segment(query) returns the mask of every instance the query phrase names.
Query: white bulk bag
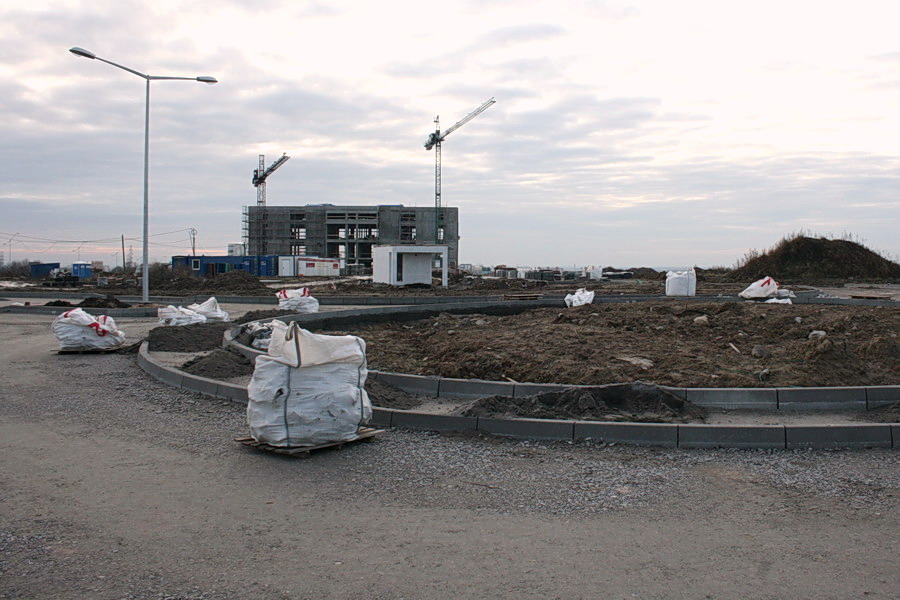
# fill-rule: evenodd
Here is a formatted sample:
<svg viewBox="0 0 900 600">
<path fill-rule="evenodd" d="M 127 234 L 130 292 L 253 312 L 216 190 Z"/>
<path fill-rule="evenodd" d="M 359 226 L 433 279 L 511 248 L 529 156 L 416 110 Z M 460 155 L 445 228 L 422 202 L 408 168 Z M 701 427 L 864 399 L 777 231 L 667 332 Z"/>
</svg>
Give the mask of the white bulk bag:
<svg viewBox="0 0 900 600">
<path fill-rule="evenodd" d="M 367 374 L 364 339 L 354 336 L 331 336 L 312 333 L 299 327 L 296 323 L 287 324 L 275 320 L 267 354 L 256 357 L 254 373 L 248 386 L 247 420 L 251 436 L 259 442 L 280 447 L 302 447 L 356 438 L 358 428 L 368 422 L 372 413 L 371 403 L 364 388 Z"/>
<path fill-rule="evenodd" d="M 318 312 L 319 308 L 319 301 L 312 297 L 307 287 L 296 289 L 283 289 L 276 293 L 276 297 L 279 303 L 279 308 L 283 310 L 291 310 L 298 313 L 311 313 Z"/>
<path fill-rule="evenodd" d="M 180 326 L 201 323 L 205 323 L 207 320 L 205 316 L 185 307 L 169 305 L 168 307 L 158 309 L 158 313 L 159 323 L 166 326 Z"/>
<path fill-rule="evenodd" d="M 209 321 L 228 321 L 228 313 L 220 309 L 220 308 L 215 297 L 211 297 L 201 304 L 190 304 L 187 308 L 203 316 Z"/>
<path fill-rule="evenodd" d="M 594 298 L 594 291 L 586 291 L 585 288 L 580 288 L 573 294 L 566 295 L 564 299 L 567 307 L 575 307 L 592 303 Z"/>
<path fill-rule="evenodd" d="M 51 324 L 51 330 L 57 338 L 61 350 L 86 350 L 109 349 L 120 347 L 125 342 L 125 334 L 117 329 L 114 319 L 106 315 L 102 315 L 96 318 L 79 308 L 75 308 L 57 316 Z"/>
<path fill-rule="evenodd" d="M 666 283 L 665 288 L 666 292 L 666 296 L 696 296 L 696 273 L 694 269 L 687 271 L 668 271 L 666 277 Z"/>
<path fill-rule="evenodd" d="M 770 277 L 766 277 L 753 283 L 740 293 L 739 296 L 746 299 L 763 298 L 775 297 L 777 293 L 779 285 L 775 280 Z"/>
</svg>

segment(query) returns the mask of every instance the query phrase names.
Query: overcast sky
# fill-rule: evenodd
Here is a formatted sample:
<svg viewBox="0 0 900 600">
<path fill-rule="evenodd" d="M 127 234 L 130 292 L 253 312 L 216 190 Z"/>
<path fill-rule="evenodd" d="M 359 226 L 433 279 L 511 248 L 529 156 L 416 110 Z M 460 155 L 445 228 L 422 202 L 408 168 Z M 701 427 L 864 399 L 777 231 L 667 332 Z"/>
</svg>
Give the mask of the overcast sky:
<svg viewBox="0 0 900 600">
<path fill-rule="evenodd" d="M 39 0 L 0 4 L 0 248 L 9 260 L 121 262 L 121 235 L 139 263 L 141 252 L 144 113 L 144 80 L 123 70 L 67 52 L 74 45 L 149 75 L 217 77 L 216 86 L 186 80 L 151 82 L 150 157 L 150 260 L 190 253 L 190 228 L 197 229 L 197 253 L 224 254 L 228 243 L 240 243 L 242 207 L 257 202 L 251 178 L 261 153 L 269 165 L 284 152 L 292 158 L 268 180 L 268 205 L 332 204 L 434 206 L 434 153 L 422 147 L 437 114 L 444 130 L 492 96 L 497 103 L 447 138 L 443 145 L 442 202 L 460 208 L 460 261 L 490 265 L 732 266 L 749 248 L 767 248 L 792 231 L 853 237 L 896 260 L 900 250 L 900 4 L 893 0 L 844 2 L 763 1 L 411 1 Z"/>
</svg>

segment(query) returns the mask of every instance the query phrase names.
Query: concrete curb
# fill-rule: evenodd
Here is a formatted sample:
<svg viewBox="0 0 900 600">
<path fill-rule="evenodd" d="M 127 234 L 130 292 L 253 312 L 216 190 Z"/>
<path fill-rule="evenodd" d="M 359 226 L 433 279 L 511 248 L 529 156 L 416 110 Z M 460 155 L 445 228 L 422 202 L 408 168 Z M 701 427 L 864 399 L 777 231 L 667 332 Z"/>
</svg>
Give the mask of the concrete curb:
<svg viewBox="0 0 900 600">
<path fill-rule="evenodd" d="M 675 448 L 734 448 L 745 449 L 844 448 L 900 448 L 900 425 L 887 424 L 831 425 L 817 426 L 721 425 L 576 421 L 532 419 L 501 419 L 432 414 L 375 407 L 371 423 L 376 426 L 443 432 L 480 432 L 512 438 L 569 441 L 591 440 L 606 443 L 618 443 Z M 178 388 L 244 404 L 248 401 L 247 388 L 189 374 L 155 361 L 148 351 L 148 343 L 143 341 L 138 354 L 138 364 L 155 379 Z M 418 390 L 428 389 L 436 392 L 440 384 L 438 379 L 387 373 L 376 373 L 377 379 L 394 383 L 411 377 Z M 474 382 L 478 390 L 485 384 L 503 382 Z M 458 387 L 466 380 L 454 380 L 454 385 Z"/>
<path fill-rule="evenodd" d="M 373 425 L 448 432 L 475 431 L 516 438 L 576 441 L 586 440 L 679 448 L 768 448 L 773 449 L 853 447 L 900 448 L 900 426 L 884 424 L 805 426 L 673 424 L 482 418 L 441 415 L 380 408 L 373 409 Z M 665 388 L 680 397 L 707 408 L 732 409 L 758 409 L 770 411 L 825 410 L 867 410 L 900 401 L 899 386 L 824 388 Z M 286 316 L 285 321 L 295 321 L 311 329 L 376 321 L 402 321 L 418 319 L 446 312 L 467 313 L 509 314 L 540 306 L 557 306 L 557 299 L 533 301 L 453 303 L 349 310 Z M 494 395 L 521 397 L 545 391 L 554 391 L 577 386 L 459 379 L 370 371 L 370 376 L 409 393 L 446 398 L 472 398 Z M 151 376 L 178 387 L 244 403 L 248 402 L 246 388 L 193 376 L 156 363 L 149 354 L 146 341 L 140 348 L 138 362 Z M 224 343 L 251 359 L 264 352 L 238 343 L 239 326 L 225 333 Z M 607 301 L 636 301 L 633 299 L 611 298 Z M 722 297 L 722 301 L 737 301 Z"/>
<path fill-rule="evenodd" d="M 137 360 L 140 367 L 151 376 L 162 382 L 184 390 L 200 393 L 217 398 L 229 400 L 243 404 L 247 404 L 248 396 L 246 386 L 237 385 L 197 376 L 164 365 L 156 361 L 150 354 L 148 350 L 149 342 L 143 341 L 139 349 Z"/>
</svg>

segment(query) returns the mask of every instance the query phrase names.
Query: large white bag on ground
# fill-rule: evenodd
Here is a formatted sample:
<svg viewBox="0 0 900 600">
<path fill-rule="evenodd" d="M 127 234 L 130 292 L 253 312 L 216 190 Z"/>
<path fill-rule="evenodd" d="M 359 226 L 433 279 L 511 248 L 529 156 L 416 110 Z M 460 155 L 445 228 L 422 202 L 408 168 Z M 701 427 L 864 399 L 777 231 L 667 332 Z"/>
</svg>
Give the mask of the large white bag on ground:
<svg viewBox="0 0 900 600">
<path fill-rule="evenodd" d="M 580 288 L 573 294 L 566 295 L 564 299 L 567 307 L 575 307 L 592 303 L 594 298 L 595 293 L 592 291 L 587 291 L 583 288 Z"/>
<path fill-rule="evenodd" d="M 775 280 L 770 277 L 766 277 L 753 283 L 740 293 L 739 296 L 746 299 L 765 298 L 773 297 L 777 296 L 779 284 Z"/>
<path fill-rule="evenodd" d="M 371 403 L 364 388 L 367 375 L 367 366 L 364 340 L 355 336 L 333 336 L 314 334 L 301 328 L 295 322 L 288 325 L 276 319 L 267 355 L 258 356 L 248 390 L 247 419 L 251 436 L 258 441 L 280 447 L 308 446 L 353 439 L 359 427 L 370 420 L 372 412 Z"/>
<path fill-rule="evenodd" d="M 166 326 L 180 326 L 200 323 L 204 323 L 208 320 L 205 316 L 185 307 L 169 305 L 168 307 L 158 309 L 158 313 L 159 323 Z"/>
<path fill-rule="evenodd" d="M 61 350 L 84 350 L 113 349 L 121 346 L 125 340 L 125 333 L 117 329 L 114 319 L 106 314 L 95 318 L 78 307 L 57 316 L 51 324 L 51 330 L 57 338 Z"/>
<path fill-rule="evenodd" d="M 301 314 L 319 312 L 319 301 L 312 297 L 307 287 L 296 289 L 283 289 L 276 293 L 276 297 L 279 303 L 279 308 L 283 310 L 291 310 Z"/>
<path fill-rule="evenodd" d="M 665 288 L 666 292 L 666 296 L 696 296 L 696 273 L 694 269 L 687 271 L 668 271 L 666 277 L 666 283 Z"/>
<path fill-rule="evenodd" d="M 203 316 L 209 321 L 228 321 L 228 313 L 220 309 L 220 308 L 215 297 L 211 297 L 203 303 L 197 304 L 190 304 L 187 308 Z"/>
</svg>

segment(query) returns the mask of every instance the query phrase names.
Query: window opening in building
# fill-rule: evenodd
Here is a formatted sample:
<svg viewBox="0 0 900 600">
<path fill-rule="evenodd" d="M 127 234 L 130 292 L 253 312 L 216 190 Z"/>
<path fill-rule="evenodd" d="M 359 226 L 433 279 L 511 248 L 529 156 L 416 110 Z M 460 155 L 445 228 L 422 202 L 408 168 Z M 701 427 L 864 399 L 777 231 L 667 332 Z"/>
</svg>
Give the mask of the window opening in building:
<svg viewBox="0 0 900 600">
<path fill-rule="evenodd" d="M 191 266 L 192 270 L 200 270 L 200 260 L 198 259 L 192 259 L 191 262 Z"/>
</svg>

